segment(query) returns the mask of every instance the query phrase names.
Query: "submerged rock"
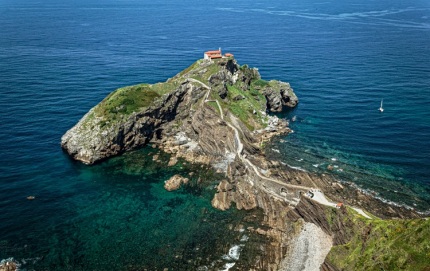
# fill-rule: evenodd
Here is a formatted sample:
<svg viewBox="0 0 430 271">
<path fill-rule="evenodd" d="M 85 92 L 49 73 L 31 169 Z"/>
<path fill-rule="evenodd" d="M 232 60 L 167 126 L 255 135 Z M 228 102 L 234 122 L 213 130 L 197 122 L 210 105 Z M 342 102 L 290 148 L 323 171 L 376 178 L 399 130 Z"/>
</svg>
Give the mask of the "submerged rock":
<svg viewBox="0 0 430 271">
<path fill-rule="evenodd" d="M 179 161 L 178 160 L 175 156 L 171 156 L 171 157 L 168 163 L 168 166 L 172 166 L 177 165 L 175 164 Z"/>
</svg>

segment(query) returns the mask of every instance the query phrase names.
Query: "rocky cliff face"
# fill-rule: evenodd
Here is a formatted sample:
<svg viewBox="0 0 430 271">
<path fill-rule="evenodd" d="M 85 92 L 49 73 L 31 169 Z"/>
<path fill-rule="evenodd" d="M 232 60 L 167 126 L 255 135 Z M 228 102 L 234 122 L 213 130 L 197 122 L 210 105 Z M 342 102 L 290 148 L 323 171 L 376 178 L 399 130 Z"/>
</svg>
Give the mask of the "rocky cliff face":
<svg viewBox="0 0 430 271">
<path fill-rule="evenodd" d="M 281 112 L 284 106 L 291 107 L 295 107 L 298 103 L 298 99 L 291 88 L 290 84 L 278 81 L 270 81 L 268 86 L 264 86 L 263 92 L 267 100 L 269 110 L 273 112 Z"/>
<path fill-rule="evenodd" d="M 287 214 L 288 218 L 292 221 L 297 221 L 298 219 L 302 219 L 307 222 L 313 223 L 323 230 L 328 235 L 332 236 L 334 245 L 338 245 L 345 244 L 352 237 L 353 233 L 351 232 L 353 229 L 354 223 L 346 214 L 346 208 L 335 209 L 321 205 L 310 199 L 305 197 L 303 197 L 297 206 Z"/>
<path fill-rule="evenodd" d="M 260 157 L 260 146 L 274 136 L 289 131 L 286 122 L 267 115 L 268 110 L 273 110 L 275 103 L 280 111 L 283 106 L 294 106 L 297 102 L 297 98 L 287 83 L 262 80 L 257 70 L 244 66 L 239 66 L 234 59 L 223 59 L 215 62 L 198 61 L 189 68 L 170 79 L 163 85 L 146 86 L 142 91 L 151 91 L 161 88 L 165 93 L 155 97 L 151 103 L 129 112 L 127 108 L 115 101 L 123 96 L 124 90 L 117 90 L 89 112 L 71 129 L 62 138 L 61 146 L 74 158 L 87 164 L 92 164 L 115 155 L 138 148 L 150 143 L 171 154 L 176 158 L 181 157 L 191 162 L 211 164 L 216 171 L 225 173 L 226 178 L 218 186 L 211 204 L 216 208 L 224 210 L 234 206 L 239 209 L 249 210 L 257 207 L 263 209 L 265 214 L 262 227 L 254 230 L 268 240 L 263 252 L 264 256 L 255 261 L 256 270 L 276 270 L 285 253 L 287 241 L 291 238 L 285 233 L 286 213 L 290 208 L 287 202 L 271 196 L 257 183 L 261 176 L 244 161 L 249 158 L 256 163 L 264 158 Z M 125 93 L 130 95 L 131 90 L 127 89 Z"/>
<path fill-rule="evenodd" d="M 399 208 L 386 211 L 383 204 L 361 193 L 356 189 L 341 184 L 329 176 L 321 176 L 291 169 L 276 161 L 268 159 L 262 147 L 275 136 L 289 132 L 287 122 L 268 115 L 268 111 L 279 112 L 285 107 L 295 107 L 299 101 L 288 83 L 262 80 L 257 70 L 238 65 L 233 58 L 212 61 L 200 60 L 164 83 L 129 87 L 117 90 L 90 111 L 71 129 L 62 137 L 61 146 L 73 158 L 87 164 L 92 164 L 121 153 L 142 147 L 149 143 L 172 155 L 171 162 L 181 157 L 192 163 L 209 164 L 216 171 L 226 176 L 218 185 L 212 201 L 212 207 L 224 210 L 234 207 L 245 210 L 260 208 L 264 215 L 259 227 L 249 229 L 262 237 L 265 241 L 261 246 L 260 253 L 246 267 L 252 266 L 252 270 L 287 270 L 291 267 L 289 257 L 301 260 L 292 253 L 298 247 L 306 252 L 306 263 L 301 270 L 311 270 L 320 264 L 322 270 L 337 270 L 330 262 L 321 262 L 325 254 L 317 255 L 307 247 L 313 238 L 308 229 L 327 241 L 322 243 L 320 247 L 345 244 L 352 238 L 354 221 L 348 215 L 346 209 L 336 209 L 324 206 L 303 196 L 311 187 L 319 187 L 334 200 L 379 210 L 387 217 L 407 216 L 408 212 Z M 181 183 L 172 181 L 175 187 Z M 296 246 L 301 243 L 305 246 Z M 240 268 L 240 263 L 235 267 Z"/>
<path fill-rule="evenodd" d="M 186 93 L 196 91 L 191 85 L 185 84 L 181 84 L 175 91 L 164 96 L 158 103 L 145 108 L 140 112 L 133 112 L 130 116 L 125 116 L 119 121 L 110 124 L 106 124 L 106 120 L 95 113 L 95 108 L 91 109 L 79 122 L 62 137 L 61 142 L 62 147 L 75 159 L 87 164 L 91 164 L 109 157 L 120 154 L 126 151 L 135 149 L 145 145 L 154 137 L 155 133 L 163 124 L 176 118 L 178 106 L 183 99 Z"/>
<path fill-rule="evenodd" d="M 227 100 L 226 105 L 232 105 L 238 110 L 242 110 L 238 104 L 230 104 L 231 96 L 236 93 L 229 93 L 229 87 L 234 92 L 240 89 L 248 93 L 254 91 L 250 96 L 260 100 L 262 95 L 256 92 L 255 88 L 251 88 L 251 83 L 261 78 L 257 70 L 239 66 L 233 58 L 216 62 L 198 61 L 185 71 L 170 79 L 165 83 L 141 89 L 140 95 L 145 98 L 145 92 L 150 93 L 154 92 L 158 95 L 147 105 L 136 108 L 131 112 L 123 112 L 124 105 L 120 105 L 110 108 L 121 96 L 128 95 L 136 99 L 141 98 L 135 94 L 121 93 L 121 89 L 108 96 L 104 101 L 92 109 L 70 130 L 61 138 L 61 146 L 75 159 L 87 164 L 92 164 L 115 155 L 144 146 L 152 140 L 167 139 L 174 133 L 178 134 L 182 130 L 194 139 L 198 138 L 212 139 L 213 142 L 202 142 L 200 148 L 209 152 L 224 152 L 224 141 L 219 143 L 216 134 L 206 135 L 201 133 L 210 133 L 205 127 L 207 120 L 216 117 L 216 112 L 204 103 L 203 97 L 211 87 L 211 94 L 216 95 L 223 100 Z M 266 109 L 262 106 L 253 109 L 260 122 L 249 123 L 255 128 L 263 128 L 265 124 L 262 115 Z M 292 100 L 296 99 L 293 93 L 286 94 L 285 87 L 272 87 L 271 91 L 274 97 L 282 96 Z M 237 115 L 247 118 L 248 116 L 253 117 L 250 112 L 237 112 Z M 217 128 L 223 130 L 222 126 L 215 122 Z M 177 129 L 173 126 L 184 126 L 184 129 Z M 216 121 L 223 124 L 218 115 Z M 262 102 L 253 100 L 253 104 Z M 228 132 L 223 135 L 227 138 Z M 287 83 L 280 86 L 287 86 Z M 217 150 L 213 149 L 214 145 Z"/>
</svg>

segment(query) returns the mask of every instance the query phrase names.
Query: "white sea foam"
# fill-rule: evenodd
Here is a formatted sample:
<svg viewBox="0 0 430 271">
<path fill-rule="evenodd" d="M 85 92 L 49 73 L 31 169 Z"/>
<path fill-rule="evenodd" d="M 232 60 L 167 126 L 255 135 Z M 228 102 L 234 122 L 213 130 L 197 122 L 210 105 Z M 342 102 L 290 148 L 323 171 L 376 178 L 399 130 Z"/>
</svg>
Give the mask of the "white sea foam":
<svg viewBox="0 0 430 271">
<path fill-rule="evenodd" d="M 243 235 L 240 240 L 241 242 L 245 242 L 249 240 L 249 236 L 245 235 Z"/>
<path fill-rule="evenodd" d="M 227 255 L 223 255 L 222 258 L 223 260 L 232 261 L 237 261 L 239 259 L 241 250 L 244 245 L 244 244 L 240 245 L 235 245 L 229 249 L 229 251 Z"/>
<path fill-rule="evenodd" d="M 304 172 L 308 172 L 306 170 L 300 167 L 297 167 L 286 164 L 289 168 L 299 170 Z"/>
<path fill-rule="evenodd" d="M 231 259 L 226 253 L 224 256 L 223 254 L 221 258 L 224 260 L 231 260 Z"/>
<path fill-rule="evenodd" d="M 227 271 L 235 265 L 235 263 L 226 263 L 223 268 L 224 269 L 219 269 L 219 271 Z"/>
<path fill-rule="evenodd" d="M 333 14 L 321 13 L 298 12 L 286 10 L 256 9 L 245 9 L 223 8 L 218 8 L 218 10 L 230 12 L 256 12 L 279 16 L 286 16 L 302 18 L 313 20 L 341 21 L 354 24 L 375 25 L 384 25 L 407 28 L 430 29 L 430 24 L 426 23 L 393 19 L 382 18 L 384 17 L 394 15 L 406 12 L 420 11 L 421 9 L 410 7 L 403 9 L 393 9 L 377 10 L 362 12 L 356 12 Z"/>
<path fill-rule="evenodd" d="M 236 245 L 231 248 L 230 249 L 228 253 L 228 255 L 231 259 L 236 260 L 238 260 L 240 256 L 240 253 L 242 249 L 241 246 L 237 245 Z"/>
</svg>

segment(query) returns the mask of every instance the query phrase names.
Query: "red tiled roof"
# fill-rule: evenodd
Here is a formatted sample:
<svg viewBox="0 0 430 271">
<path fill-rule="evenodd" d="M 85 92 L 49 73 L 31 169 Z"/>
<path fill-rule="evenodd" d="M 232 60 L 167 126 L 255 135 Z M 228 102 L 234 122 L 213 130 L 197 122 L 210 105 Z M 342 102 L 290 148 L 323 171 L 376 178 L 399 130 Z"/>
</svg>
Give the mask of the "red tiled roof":
<svg viewBox="0 0 430 271">
<path fill-rule="evenodd" d="M 208 51 L 204 53 L 206 54 L 221 54 L 221 51 L 219 50 L 211 50 L 213 51 Z"/>
<path fill-rule="evenodd" d="M 212 59 L 218 58 L 222 58 L 222 55 L 220 54 L 209 54 L 208 56 Z"/>
<path fill-rule="evenodd" d="M 234 55 L 230 53 L 226 53 L 225 56 L 228 57 L 232 57 Z"/>
</svg>

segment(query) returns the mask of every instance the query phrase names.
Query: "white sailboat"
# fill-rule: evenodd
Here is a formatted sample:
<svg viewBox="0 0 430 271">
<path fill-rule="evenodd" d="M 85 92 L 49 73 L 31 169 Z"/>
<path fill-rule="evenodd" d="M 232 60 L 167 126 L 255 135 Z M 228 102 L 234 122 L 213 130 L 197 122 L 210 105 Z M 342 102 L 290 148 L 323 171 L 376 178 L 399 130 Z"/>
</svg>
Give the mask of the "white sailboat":
<svg viewBox="0 0 430 271">
<path fill-rule="evenodd" d="M 383 99 L 381 99 L 381 104 L 379 109 L 378 110 L 382 113 L 384 111 L 383 106 Z"/>
</svg>

